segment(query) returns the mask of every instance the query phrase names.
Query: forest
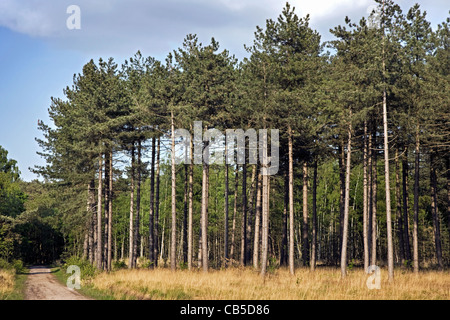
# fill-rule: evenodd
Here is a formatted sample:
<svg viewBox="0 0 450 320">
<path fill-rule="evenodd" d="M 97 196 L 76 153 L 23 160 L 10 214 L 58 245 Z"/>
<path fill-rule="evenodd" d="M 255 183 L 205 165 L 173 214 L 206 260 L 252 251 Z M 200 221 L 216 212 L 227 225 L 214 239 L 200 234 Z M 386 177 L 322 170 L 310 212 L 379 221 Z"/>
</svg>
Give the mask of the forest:
<svg viewBox="0 0 450 320">
<path fill-rule="evenodd" d="M 345 16 L 345 23 L 330 30 L 335 40 L 323 42 L 319 33 L 311 28 L 309 16 L 299 17 L 288 2 L 276 21 L 268 18 L 264 27 L 256 27 L 253 43 L 244 45 L 249 56 L 240 61 L 213 38 L 206 46 L 193 34 L 188 34 L 180 47 L 161 61 L 138 52 L 125 61 L 117 62 L 112 58 L 88 61 L 63 90 L 62 97 L 52 97 L 48 110 L 51 123 L 37 122 L 43 136 L 36 139 L 47 165 L 31 168 L 41 179 L 30 182 L 21 181 L 17 163 L 9 158 L 6 150 L 0 148 L 0 258 L 7 261 L 20 260 L 28 264 L 46 264 L 78 257 L 99 270 L 112 271 L 115 267 L 207 271 L 235 267 L 253 268 L 263 276 L 272 269 L 284 267 L 293 275 L 299 268 L 317 269 L 324 266 L 339 268 L 343 278 L 352 267 L 368 268 L 372 265 L 386 267 L 391 280 L 397 267 L 417 272 L 421 270 L 448 270 L 450 263 L 450 64 L 449 17 L 434 30 L 418 4 L 404 11 L 393 0 L 378 1 L 378 6 L 369 17 L 355 23 Z M 209 130 L 241 129 L 246 132 L 244 162 L 208 163 L 205 159 L 222 153 L 238 157 L 224 140 L 181 138 L 175 134 L 176 129 L 184 129 L 194 137 L 194 121 L 201 121 L 204 134 Z M 268 163 L 259 156 L 256 164 L 249 162 L 252 150 L 249 132 L 253 130 L 279 131 L 277 174 L 267 174 Z M 194 148 L 200 148 L 204 158 L 200 163 L 194 161 Z M 268 144 L 274 136 L 266 137 Z"/>
</svg>

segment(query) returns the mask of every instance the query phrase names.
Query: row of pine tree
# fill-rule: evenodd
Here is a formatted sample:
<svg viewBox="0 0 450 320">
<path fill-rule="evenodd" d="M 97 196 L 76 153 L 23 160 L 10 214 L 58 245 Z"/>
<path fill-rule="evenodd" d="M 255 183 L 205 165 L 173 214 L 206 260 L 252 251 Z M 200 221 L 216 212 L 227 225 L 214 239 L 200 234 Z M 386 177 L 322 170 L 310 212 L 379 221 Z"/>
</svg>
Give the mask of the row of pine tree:
<svg viewBox="0 0 450 320">
<path fill-rule="evenodd" d="M 239 61 L 213 39 L 208 45 L 201 44 L 196 35 L 188 35 L 180 48 L 170 53 L 164 62 L 137 53 L 120 66 L 112 59 L 88 62 L 64 91 L 64 98 L 53 98 L 49 111 L 52 124 L 39 123 L 44 137 L 38 141 L 48 165 L 34 168 L 50 184 L 79 206 L 62 205 L 60 210 L 78 218 L 70 231 L 74 253 L 82 254 L 100 269 L 111 270 L 113 260 L 126 259 L 129 268 L 138 267 L 138 257 L 146 257 L 150 268 L 169 261 L 172 270 L 182 266 L 207 270 L 211 266 L 252 265 L 264 275 L 268 266 L 275 264 L 288 265 L 292 274 L 300 263 L 313 269 L 319 264 L 340 264 L 343 278 L 349 262 L 360 262 L 364 268 L 386 262 L 392 280 L 394 264 L 406 264 L 418 272 L 426 257 L 440 270 L 449 264 L 450 197 L 449 128 L 449 18 L 433 30 L 418 4 L 404 13 L 392 0 L 379 1 L 377 11 L 355 23 L 346 18 L 345 25 L 330 30 L 336 39 L 323 44 L 320 34 L 309 26 L 309 16 L 299 18 L 288 3 L 277 20 L 267 20 L 264 28 L 257 27 L 252 44 L 246 46 L 248 57 Z M 218 165 L 175 164 L 175 129 L 184 128 L 193 134 L 193 121 L 202 121 L 203 129 L 280 129 L 279 172 L 272 176 L 261 174 L 266 164 Z M 185 151 L 187 157 L 193 157 L 193 139 Z M 424 246 L 431 242 L 432 253 Z"/>
</svg>

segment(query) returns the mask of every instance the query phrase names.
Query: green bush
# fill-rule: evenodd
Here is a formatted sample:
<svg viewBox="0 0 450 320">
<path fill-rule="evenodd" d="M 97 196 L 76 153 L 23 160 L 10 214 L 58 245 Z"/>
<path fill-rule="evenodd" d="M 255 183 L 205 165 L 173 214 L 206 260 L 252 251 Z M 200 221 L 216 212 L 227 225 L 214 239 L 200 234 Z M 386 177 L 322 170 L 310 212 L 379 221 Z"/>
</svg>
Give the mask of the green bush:
<svg viewBox="0 0 450 320">
<path fill-rule="evenodd" d="M 113 269 L 116 270 L 123 269 L 127 268 L 127 266 L 124 260 L 118 260 L 113 262 Z"/>
<path fill-rule="evenodd" d="M 6 259 L 0 258 L 0 269 L 4 270 L 8 270 L 12 269 L 12 266 Z"/>
<path fill-rule="evenodd" d="M 15 270 L 16 274 L 19 274 L 24 272 L 25 270 L 25 268 L 22 261 L 20 260 L 14 260 L 12 264 L 12 265 Z"/>
<path fill-rule="evenodd" d="M 80 258 L 81 257 L 76 256 L 72 256 L 66 259 L 64 264 L 62 267 L 65 272 L 70 265 L 75 265 L 79 267 L 81 272 L 80 276 L 82 280 L 94 277 L 97 271 L 95 267 L 91 264 L 90 264 L 88 260 Z"/>
</svg>

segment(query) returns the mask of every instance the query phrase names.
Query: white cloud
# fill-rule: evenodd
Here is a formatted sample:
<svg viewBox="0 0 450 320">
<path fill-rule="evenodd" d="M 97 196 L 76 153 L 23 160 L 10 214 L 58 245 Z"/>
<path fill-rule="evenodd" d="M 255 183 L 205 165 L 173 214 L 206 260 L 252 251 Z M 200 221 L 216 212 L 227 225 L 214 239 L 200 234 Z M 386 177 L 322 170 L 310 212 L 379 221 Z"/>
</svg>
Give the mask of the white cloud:
<svg viewBox="0 0 450 320">
<path fill-rule="evenodd" d="M 244 53 L 243 44 L 251 44 L 256 25 L 263 26 L 268 18 L 277 19 L 287 0 L 129 0 L 0 0 L 0 26 L 4 26 L 14 31 L 36 37 L 41 37 L 53 45 L 93 55 L 128 55 L 140 49 L 150 55 L 161 56 L 174 49 L 173 44 L 181 45 L 183 39 L 187 33 L 196 33 L 203 42 L 208 42 L 213 35 L 225 48 L 241 57 Z M 329 29 L 344 22 L 346 14 L 356 21 L 363 16 L 367 16 L 367 8 L 374 4 L 374 0 L 290 0 L 291 5 L 296 8 L 296 13 L 302 17 L 309 13 L 311 17 L 311 26 L 319 31 L 325 40 L 330 38 Z M 66 26 L 67 6 L 75 4 L 81 8 L 81 30 L 68 30 Z M 426 1 L 425 6 L 445 8 L 444 0 Z M 401 5 L 410 6 L 414 0 L 398 0 Z"/>
</svg>

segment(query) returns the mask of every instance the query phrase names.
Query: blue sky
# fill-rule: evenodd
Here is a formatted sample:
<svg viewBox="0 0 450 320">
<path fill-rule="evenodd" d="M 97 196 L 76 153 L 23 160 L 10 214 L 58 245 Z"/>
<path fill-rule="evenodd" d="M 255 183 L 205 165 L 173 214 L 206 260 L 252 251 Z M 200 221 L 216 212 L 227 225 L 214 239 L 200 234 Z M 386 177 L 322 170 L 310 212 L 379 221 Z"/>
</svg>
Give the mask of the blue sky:
<svg viewBox="0 0 450 320">
<path fill-rule="evenodd" d="M 39 149 L 34 137 L 42 137 L 36 125 L 39 119 L 49 124 L 48 111 L 51 97 L 63 97 L 63 89 L 72 83 L 73 74 L 81 72 L 83 65 L 91 59 L 114 57 L 119 65 L 139 49 L 146 56 L 152 56 L 162 61 L 168 53 L 180 46 L 186 34 L 195 32 L 203 43 L 208 43 L 211 37 L 215 37 L 222 47 L 241 59 L 246 55 L 243 44 L 251 44 L 256 26 L 263 26 L 267 18 L 275 19 L 287 1 L 269 0 L 83 0 L 0 0 L 0 145 L 9 151 L 9 157 L 18 161 L 22 179 L 28 181 L 38 178 L 27 169 L 36 165 L 43 165 L 44 161 L 36 153 Z M 371 0 L 290 0 L 291 5 L 295 7 L 298 15 L 303 16 L 310 12 L 312 27 L 320 32 L 323 40 L 331 40 L 329 29 L 343 23 L 346 15 L 356 21 L 367 14 L 368 8 L 375 3 Z M 433 0 L 423 1 L 397 0 L 404 11 L 417 2 L 426 10 L 433 27 L 447 18 L 450 6 L 446 0 Z M 67 7 L 74 4 L 81 8 L 81 30 L 69 30 L 66 26 L 66 21 L 69 16 L 66 12 Z"/>
</svg>

